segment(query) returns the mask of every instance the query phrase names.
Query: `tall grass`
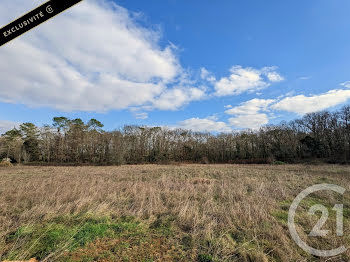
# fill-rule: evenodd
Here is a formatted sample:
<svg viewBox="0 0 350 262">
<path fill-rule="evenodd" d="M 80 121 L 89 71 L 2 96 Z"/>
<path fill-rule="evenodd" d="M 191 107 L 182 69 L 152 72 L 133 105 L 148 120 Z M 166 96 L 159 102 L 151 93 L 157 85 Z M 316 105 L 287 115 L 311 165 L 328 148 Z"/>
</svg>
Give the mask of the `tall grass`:
<svg viewBox="0 0 350 262">
<path fill-rule="evenodd" d="M 260 165 L 188 165 L 166 166 L 146 165 L 142 166 L 98 167 L 22 167 L 0 168 L 0 257 L 15 259 L 30 259 L 33 255 L 45 261 L 53 261 L 69 256 L 72 260 L 79 253 L 89 253 L 97 242 L 102 252 L 122 252 L 109 250 L 107 242 L 120 239 L 132 246 L 133 253 L 146 251 L 135 249 L 135 238 L 144 237 L 148 242 L 161 243 L 142 247 L 164 249 L 171 246 L 175 250 L 181 250 L 181 254 L 162 252 L 154 255 L 154 260 L 165 261 L 179 260 L 208 261 L 311 261 L 316 259 L 299 249 L 291 239 L 287 226 L 287 214 L 289 205 L 295 196 L 307 187 L 316 183 L 332 182 L 349 189 L 350 183 L 350 168 L 346 166 Z M 113 225 L 118 225 L 126 217 L 131 217 L 137 229 L 125 235 L 112 234 Z M 344 241 L 349 244 L 349 238 L 340 240 L 334 236 L 323 240 L 311 240 L 314 246 L 330 246 Z M 312 228 L 315 220 L 300 216 L 300 225 L 306 228 Z M 334 195 L 321 193 L 313 197 L 317 199 L 325 199 L 330 202 L 338 200 Z M 93 218 L 107 218 L 95 227 L 88 223 Z M 350 253 L 347 253 L 331 261 L 348 261 Z M 346 207 L 350 204 L 347 194 L 344 199 Z M 117 257 L 105 259 L 100 261 L 114 261 Z M 349 224 L 348 217 L 345 217 L 345 229 Z M 45 245 L 45 252 L 37 246 Z M 141 257 L 127 253 L 128 257 Z"/>
</svg>

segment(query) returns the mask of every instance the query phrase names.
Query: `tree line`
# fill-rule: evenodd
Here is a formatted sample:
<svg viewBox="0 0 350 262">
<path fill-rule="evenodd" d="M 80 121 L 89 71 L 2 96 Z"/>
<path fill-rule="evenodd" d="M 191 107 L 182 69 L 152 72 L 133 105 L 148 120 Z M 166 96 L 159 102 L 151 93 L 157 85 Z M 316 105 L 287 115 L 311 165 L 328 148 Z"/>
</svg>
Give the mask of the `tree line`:
<svg viewBox="0 0 350 262">
<path fill-rule="evenodd" d="M 346 106 L 335 112 L 325 111 L 306 114 L 300 119 L 289 122 L 283 122 L 277 125 L 270 125 L 262 127 L 258 130 L 235 131 L 230 133 L 215 134 L 203 132 L 193 132 L 189 130 L 139 126 L 124 126 L 121 130 L 109 131 L 104 131 L 102 122 L 92 119 L 86 123 L 79 119 L 69 119 L 65 117 L 54 117 L 52 125 L 38 127 L 31 123 L 24 123 L 2 135 L 0 139 L 0 158 L 9 158 L 16 162 L 23 163 L 116 165 L 123 164 L 160 163 L 184 162 L 197 163 L 271 163 L 277 161 L 290 162 L 307 161 L 317 159 L 328 162 L 337 163 L 347 163 L 350 159 L 350 106 Z"/>
</svg>

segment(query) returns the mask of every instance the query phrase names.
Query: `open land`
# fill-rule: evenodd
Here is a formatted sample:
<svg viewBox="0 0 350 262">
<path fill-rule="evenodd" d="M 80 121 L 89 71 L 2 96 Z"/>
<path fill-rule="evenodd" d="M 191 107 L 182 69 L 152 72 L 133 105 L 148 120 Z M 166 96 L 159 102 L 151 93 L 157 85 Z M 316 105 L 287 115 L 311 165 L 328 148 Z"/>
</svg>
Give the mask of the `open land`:
<svg viewBox="0 0 350 262">
<path fill-rule="evenodd" d="M 291 238 L 287 224 L 289 207 L 294 198 L 304 189 L 314 184 L 327 183 L 335 184 L 350 190 L 350 167 L 337 165 L 131 165 L 111 167 L 38 167 L 20 166 L 0 168 L 0 260 L 26 260 L 33 258 L 43 261 L 198 261 L 202 262 L 217 261 L 326 261 L 312 256 L 298 247 Z M 331 248 L 344 244 L 347 248 L 350 243 L 350 196 L 347 192 L 340 200 L 337 195 L 327 191 L 323 191 L 311 195 L 304 200 L 298 210 L 296 220 L 298 231 L 303 239 L 307 239 L 307 243 L 316 248 Z M 323 238 L 307 238 L 307 234 L 313 227 L 319 218 L 318 214 L 312 216 L 307 213 L 308 208 L 318 202 L 331 209 L 339 200 L 344 203 L 344 237 L 339 238 L 333 235 Z M 350 251 L 328 260 L 327 261 L 350 261 Z M 335 216 L 330 212 L 329 218 L 324 228 L 335 230 Z"/>
</svg>

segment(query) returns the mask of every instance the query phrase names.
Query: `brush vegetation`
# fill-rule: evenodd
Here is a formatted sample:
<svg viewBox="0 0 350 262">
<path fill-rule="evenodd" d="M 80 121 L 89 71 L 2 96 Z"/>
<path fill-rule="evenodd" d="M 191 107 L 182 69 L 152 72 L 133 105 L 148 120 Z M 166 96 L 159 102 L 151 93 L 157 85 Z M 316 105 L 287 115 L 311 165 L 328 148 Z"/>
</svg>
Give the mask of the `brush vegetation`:
<svg viewBox="0 0 350 262">
<path fill-rule="evenodd" d="M 42 167 L 16 166 L 9 168 L 0 168 L 0 260 L 26 260 L 33 258 L 43 261 L 196 261 L 202 262 L 221 261 L 325 261 L 312 256 L 300 249 L 292 240 L 287 227 L 288 209 L 295 196 L 308 186 L 318 183 L 333 183 L 349 189 L 350 166 L 328 166 L 284 165 L 149 165 L 110 167 Z M 308 238 L 308 243 L 314 247 L 327 249 L 344 244 L 347 248 L 350 243 L 348 235 L 350 212 L 350 196 L 346 193 L 341 200 L 338 195 L 328 192 L 320 192 L 307 197 L 298 209 L 296 220 L 301 237 L 305 239 L 319 218 L 317 214 L 313 217 L 307 214 L 308 208 L 315 204 L 323 204 L 330 209 L 340 201 L 344 203 L 344 223 L 345 235 L 342 239 L 332 234 L 325 238 Z M 334 230 L 335 226 L 335 216 L 332 212 L 324 228 Z M 350 253 L 348 251 L 330 261 L 349 261 Z"/>
</svg>

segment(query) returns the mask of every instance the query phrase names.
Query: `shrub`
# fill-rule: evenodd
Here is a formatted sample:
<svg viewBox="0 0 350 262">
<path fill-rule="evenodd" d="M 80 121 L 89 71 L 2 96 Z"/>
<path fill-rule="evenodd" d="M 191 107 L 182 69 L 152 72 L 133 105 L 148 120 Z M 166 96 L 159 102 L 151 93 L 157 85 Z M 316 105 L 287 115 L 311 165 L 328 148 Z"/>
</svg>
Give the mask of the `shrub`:
<svg viewBox="0 0 350 262">
<path fill-rule="evenodd" d="M 11 162 L 6 161 L 2 161 L 1 163 L 0 161 L 0 167 L 9 167 L 13 166 Z"/>
</svg>

